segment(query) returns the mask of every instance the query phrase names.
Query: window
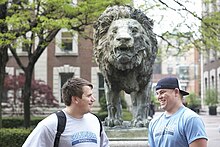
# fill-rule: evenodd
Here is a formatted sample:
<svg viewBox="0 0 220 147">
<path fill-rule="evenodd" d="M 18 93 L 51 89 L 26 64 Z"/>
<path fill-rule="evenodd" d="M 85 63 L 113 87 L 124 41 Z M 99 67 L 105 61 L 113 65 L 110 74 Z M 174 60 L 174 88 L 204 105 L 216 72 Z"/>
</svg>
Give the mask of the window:
<svg viewBox="0 0 220 147">
<path fill-rule="evenodd" d="M 153 66 L 153 74 L 161 74 L 162 72 L 161 63 L 161 59 L 160 58 L 156 58 L 155 62 Z"/>
<path fill-rule="evenodd" d="M 104 78 L 102 74 L 100 73 L 98 73 L 98 77 L 99 83 L 98 87 L 99 99 L 99 103 L 100 101 L 100 100 L 104 98 L 105 100 L 105 93 L 104 82 Z"/>
<path fill-rule="evenodd" d="M 179 65 L 178 71 L 179 79 L 184 80 L 189 80 L 189 66 L 187 66 L 181 65 L 180 67 Z"/>
<path fill-rule="evenodd" d="M 61 40 L 62 38 L 62 49 L 64 52 L 67 51 L 72 51 L 73 49 L 72 43 L 73 44 L 72 40 L 73 36 L 71 33 L 72 32 L 63 32 L 60 34 L 62 34 L 61 38 L 62 36 Z"/>
<path fill-rule="evenodd" d="M 22 52 L 27 52 L 28 50 L 29 45 L 24 43 L 21 43 L 21 46 Z"/>
<path fill-rule="evenodd" d="M 208 80 L 209 79 L 205 78 L 205 90 L 207 90 L 208 86 Z"/>
<path fill-rule="evenodd" d="M 34 43 L 29 41 L 31 41 L 31 32 L 27 32 L 25 35 L 18 38 L 16 40 L 13 45 L 17 46 L 16 47 L 16 51 L 19 56 L 26 56 L 28 55 L 27 52 L 31 46 L 32 45 L 29 45 Z M 9 55 L 11 55 L 11 52 L 9 52 Z"/>
<path fill-rule="evenodd" d="M 209 52 L 210 57 L 209 55 L 209 61 L 212 62 L 214 62 L 216 59 L 216 54 L 217 54 L 215 50 L 210 49 Z"/>
<path fill-rule="evenodd" d="M 78 37 L 77 33 L 72 33 L 74 32 L 69 31 L 66 29 L 61 29 L 58 33 L 56 37 L 55 55 L 57 56 L 61 56 L 66 55 L 64 56 L 72 55 L 70 56 L 74 55 L 78 55 Z"/>
<path fill-rule="evenodd" d="M 60 73 L 60 90 L 61 98 L 61 102 L 63 102 L 62 97 L 62 87 L 66 81 L 70 78 L 74 77 L 74 73 Z"/>
<path fill-rule="evenodd" d="M 214 90 L 215 86 L 214 88 L 215 84 L 214 82 L 215 82 L 214 76 L 211 76 L 211 85 Z"/>
</svg>

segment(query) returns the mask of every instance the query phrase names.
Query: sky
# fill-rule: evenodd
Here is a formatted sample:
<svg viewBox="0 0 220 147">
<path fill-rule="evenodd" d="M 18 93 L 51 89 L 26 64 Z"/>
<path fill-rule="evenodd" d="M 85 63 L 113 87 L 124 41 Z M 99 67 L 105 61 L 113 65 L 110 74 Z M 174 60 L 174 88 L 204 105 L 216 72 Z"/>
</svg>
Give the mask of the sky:
<svg viewBox="0 0 220 147">
<path fill-rule="evenodd" d="M 160 6 L 160 10 L 158 7 L 154 9 L 148 10 L 145 14 L 150 18 L 154 20 L 154 32 L 158 34 L 160 34 L 167 31 L 172 31 L 173 28 L 179 24 L 182 24 L 178 26 L 178 30 L 184 32 L 189 30 L 187 26 L 187 25 L 193 27 L 194 30 L 197 30 L 199 25 L 200 25 L 200 21 L 192 16 L 191 14 L 187 13 L 184 11 L 183 10 L 178 13 L 173 10 L 169 9 L 164 9 L 162 8 L 167 8 L 164 6 L 161 8 Z M 185 5 L 187 9 L 191 11 L 196 13 L 197 15 L 201 17 L 201 8 L 202 10 L 201 4 L 201 0 L 180 0 L 178 1 Z M 158 4 L 162 4 L 157 1 L 159 0 L 133 0 L 134 2 L 134 7 L 139 8 L 144 11 L 144 9 L 143 5 L 150 7 L 156 4 L 155 2 L 158 2 Z M 184 7 L 181 7 L 174 2 L 174 0 L 161 0 L 166 3 L 170 6 L 175 9 L 181 9 Z"/>
</svg>

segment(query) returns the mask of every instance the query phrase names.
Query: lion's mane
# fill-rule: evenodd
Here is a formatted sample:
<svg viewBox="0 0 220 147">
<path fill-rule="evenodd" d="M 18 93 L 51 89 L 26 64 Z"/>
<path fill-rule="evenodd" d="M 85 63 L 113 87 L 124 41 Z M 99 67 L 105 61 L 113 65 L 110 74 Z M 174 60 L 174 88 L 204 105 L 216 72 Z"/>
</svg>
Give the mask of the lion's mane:
<svg viewBox="0 0 220 147">
<path fill-rule="evenodd" d="M 139 10 L 127 5 L 123 6 L 117 6 L 117 5 L 112 7 L 108 7 L 102 14 L 94 25 L 94 54 L 98 64 L 105 64 L 106 60 L 106 58 L 110 58 L 114 57 L 105 53 L 111 53 L 109 50 L 109 43 L 107 40 L 107 33 L 110 26 L 113 21 L 124 18 L 128 18 L 136 20 L 139 22 L 148 34 L 150 41 L 151 47 L 151 51 L 147 48 L 145 48 L 145 52 L 149 54 L 143 55 L 146 56 L 151 56 L 143 59 L 149 60 L 146 63 L 150 65 L 153 64 L 156 56 L 157 50 L 157 41 L 155 37 L 155 35 L 152 30 L 153 25 L 153 21 L 147 17 L 144 13 Z"/>
</svg>

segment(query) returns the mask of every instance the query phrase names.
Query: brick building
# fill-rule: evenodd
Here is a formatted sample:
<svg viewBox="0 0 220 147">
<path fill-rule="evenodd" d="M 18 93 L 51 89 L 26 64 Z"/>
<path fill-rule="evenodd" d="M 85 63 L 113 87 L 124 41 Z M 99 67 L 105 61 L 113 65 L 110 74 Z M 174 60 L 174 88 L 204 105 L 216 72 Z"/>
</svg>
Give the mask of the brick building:
<svg viewBox="0 0 220 147">
<path fill-rule="evenodd" d="M 72 35 L 73 34 L 64 29 L 62 29 L 56 36 L 56 37 L 49 45 L 38 60 L 35 66 L 33 76 L 37 80 L 43 80 L 53 89 L 53 93 L 56 98 L 59 102 L 60 106 L 64 105 L 61 99 L 61 88 L 64 83 L 68 78 L 73 77 L 81 77 L 86 79 L 94 84 L 94 94 L 97 100 L 96 101 L 95 106 L 99 106 L 99 93 L 103 93 L 104 88 L 102 75 L 100 76 L 98 67 L 93 58 L 92 41 L 88 39 L 88 41 L 76 34 Z M 7 74 L 15 75 L 19 75 L 19 73 L 24 73 L 19 67 L 16 62 L 13 56 L 9 53 L 10 57 L 6 70 Z M 25 64 L 27 58 L 27 54 L 22 47 L 17 49 L 17 53 Z"/>
</svg>

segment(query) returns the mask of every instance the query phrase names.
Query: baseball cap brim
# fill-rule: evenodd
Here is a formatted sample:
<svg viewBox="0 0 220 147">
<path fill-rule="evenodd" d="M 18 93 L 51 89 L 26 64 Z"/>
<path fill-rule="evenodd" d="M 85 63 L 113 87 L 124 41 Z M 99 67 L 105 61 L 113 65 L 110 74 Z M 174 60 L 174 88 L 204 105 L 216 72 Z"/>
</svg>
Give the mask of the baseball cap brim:
<svg viewBox="0 0 220 147">
<path fill-rule="evenodd" d="M 180 92 L 183 96 L 188 95 L 189 95 L 189 93 L 185 91 L 181 90 L 180 91 Z"/>
</svg>

